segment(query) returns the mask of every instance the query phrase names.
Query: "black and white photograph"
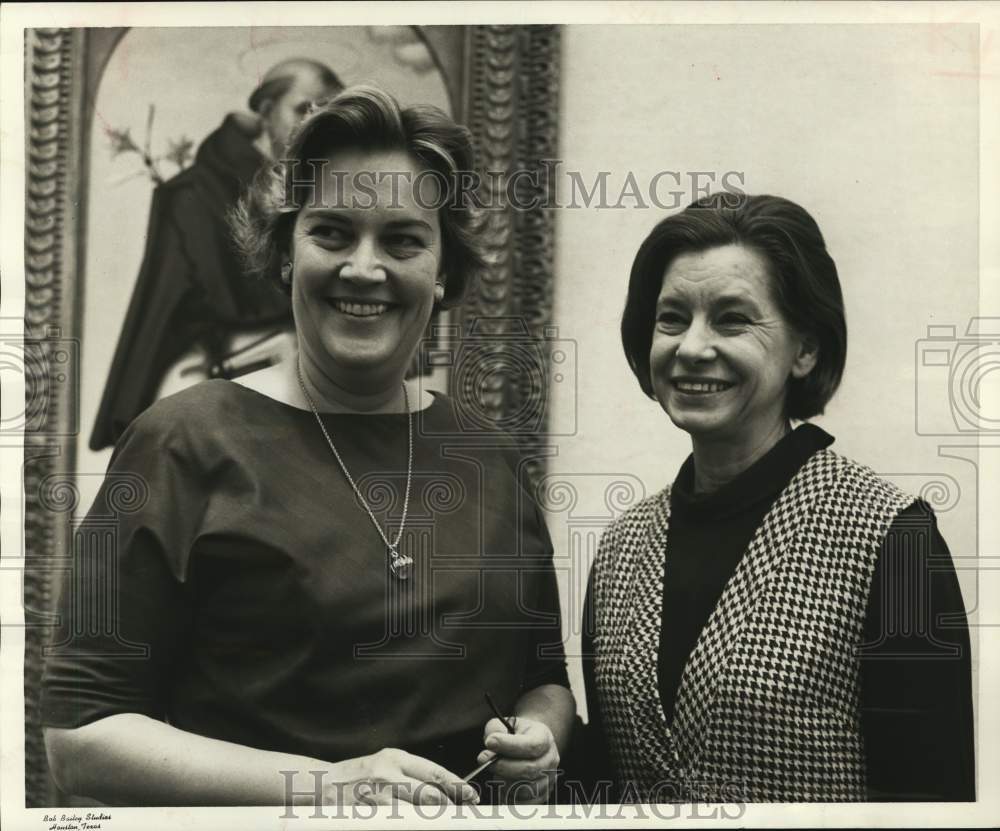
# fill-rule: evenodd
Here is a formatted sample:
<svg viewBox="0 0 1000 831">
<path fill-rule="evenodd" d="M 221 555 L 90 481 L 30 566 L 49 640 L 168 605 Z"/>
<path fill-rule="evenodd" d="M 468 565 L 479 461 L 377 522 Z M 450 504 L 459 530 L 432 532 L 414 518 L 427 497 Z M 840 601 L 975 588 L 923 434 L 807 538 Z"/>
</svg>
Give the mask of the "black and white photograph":
<svg viewBox="0 0 1000 831">
<path fill-rule="evenodd" d="M 159 828 L 508 827 L 945 827 L 997 825 L 1000 547 L 1000 9 L 990 3 L 802 3 L 26 3 L 0 9 L 2 114 L 0 692 L 0 810 L 4 827 L 42 831 L 125 831 Z"/>
</svg>

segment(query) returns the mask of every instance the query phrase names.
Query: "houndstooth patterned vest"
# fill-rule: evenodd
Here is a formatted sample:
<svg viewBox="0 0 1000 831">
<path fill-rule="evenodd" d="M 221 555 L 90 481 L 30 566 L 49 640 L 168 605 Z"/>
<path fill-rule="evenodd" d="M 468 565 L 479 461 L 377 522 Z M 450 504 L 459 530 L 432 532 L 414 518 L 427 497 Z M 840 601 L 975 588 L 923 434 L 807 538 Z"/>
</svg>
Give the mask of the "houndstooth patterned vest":
<svg viewBox="0 0 1000 831">
<path fill-rule="evenodd" d="M 624 800 L 642 802 L 699 801 L 864 801 L 866 774 L 858 711 L 858 659 L 854 651 L 862 636 L 870 582 L 883 539 L 896 515 L 915 500 L 865 467 L 823 449 L 806 462 L 772 506 L 720 598 L 686 664 L 678 692 L 673 722 L 668 725 L 659 698 L 657 670 L 670 499 L 669 488 L 635 505 L 605 531 L 593 569 L 595 675 L 600 708 Z"/>
</svg>

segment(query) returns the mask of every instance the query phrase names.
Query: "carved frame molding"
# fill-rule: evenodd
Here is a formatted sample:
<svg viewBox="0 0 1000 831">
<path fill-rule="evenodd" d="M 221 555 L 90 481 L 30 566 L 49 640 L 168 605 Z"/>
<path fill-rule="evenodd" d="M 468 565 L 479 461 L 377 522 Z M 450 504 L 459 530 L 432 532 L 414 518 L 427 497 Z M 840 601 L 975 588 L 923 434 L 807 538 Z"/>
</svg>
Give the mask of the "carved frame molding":
<svg viewBox="0 0 1000 831">
<path fill-rule="evenodd" d="M 24 662 L 26 807 L 50 807 L 57 796 L 47 768 L 39 708 L 40 682 L 44 647 L 52 616 L 54 579 L 66 561 L 76 496 L 73 478 L 78 426 L 78 344 L 84 281 L 81 268 L 86 237 L 86 194 L 90 97 L 117 37 L 86 29 L 36 29 L 25 32 L 26 185 L 24 350 L 26 394 L 23 483 L 26 566 L 23 581 L 26 632 Z M 545 471 L 549 357 L 543 346 L 551 338 L 554 213 L 541 205 L 535 209 L 490 211 L 489 228 L 492 265 L 484 280 L 471 290 L 459 314 L 458 349 L 484 335 L 487 352 L 496 358 L 496 371 L 473 373 L 465 384 L 453 370 L 452 394 L 467 408 L 502 426 L 511 422 L 526 453 L 528 473 L 536 483 Z M 475 26 L 463 29 L 459 39 L 444 26 L 426 29 L 425 38 L 435 51 L 460 115 L 474 133 L 482 167 L 494 171 L 539 170 L 542 160 L 557 158 L 560 42 L 559 26 Z"/>
<path fill-rule="evenodd" d="M 81 188 L 82 34 L 78 29 L 36 29 L 25 33 L 25 128 L 26 132 L 24 365 L 25 371 L 24 455 L 23 459 L 25 567 L 23 578 L 25 629 L 24 683 L 25 707 L 25 807 L 45 806 L 52 791 L 41 733 L 39 697 L 43 649 L 51 620 L 54 580 L 66 553 L 73 502 L 71 491 L 52 484 L 71 470 L 75 454 L 78 389 L 77 340 L 79 324 L 77 269 L 84 220 L 78 210 Z"/>
<path fill-rule="evenodd" d="M 488 211 L 488 233 L 492 265 L 466 300 L 461 312 L 461 338 L 474 367 L 466 375 L 454 368 L 450 390 L 467 412 L 482 413 L 484 423 L 500 425 L 513 433 L 521 445 L 530 481 L 537 486 L 545 472 L 545 459 L 552 454 L 547 442 L 551 342 L 558 336 L 552 324 L 554 273 L 554 211 L 547 206 L 550 185 L 544 162 L 558 158 L 559 94 L 561 27 L 557 25 L 470 27 L 465 121 L 476 138 L 480 168 L 510 175 L 524 171 L 532 175 L 517 178 L 517 204 L 523 207 Z"/>
</svg>

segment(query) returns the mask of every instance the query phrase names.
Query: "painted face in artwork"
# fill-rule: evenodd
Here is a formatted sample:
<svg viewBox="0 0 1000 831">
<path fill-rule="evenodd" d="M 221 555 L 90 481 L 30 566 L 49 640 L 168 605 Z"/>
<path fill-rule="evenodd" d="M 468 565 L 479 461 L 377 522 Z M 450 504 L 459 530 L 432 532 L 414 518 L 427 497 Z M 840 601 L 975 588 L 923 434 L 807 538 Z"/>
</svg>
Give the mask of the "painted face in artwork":
<svg viewBox="0 0 1000 831">
<path fill-rule="evenodd" d="M 270 141 L 272 155 L 276 158 L 280 158 L 292 132 L 308 112 L 313 102 L 325 100 L 338 92 L 338 88 L 329 86 L 317 71 L 308 68 L 300 69 L 295 73 L 292 85 L 280 98 L 265 103 L 261 111 L 261 121 Z"/>
</svg>

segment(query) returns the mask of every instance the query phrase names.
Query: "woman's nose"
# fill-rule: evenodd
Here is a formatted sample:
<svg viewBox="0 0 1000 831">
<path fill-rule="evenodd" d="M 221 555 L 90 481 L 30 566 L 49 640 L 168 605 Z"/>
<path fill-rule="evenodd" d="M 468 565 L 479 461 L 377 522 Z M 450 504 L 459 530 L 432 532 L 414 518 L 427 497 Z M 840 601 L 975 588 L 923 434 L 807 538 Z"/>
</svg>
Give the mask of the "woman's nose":
<svg viewBox="0 0 1000 831">
<path fill-rule="evenodd" d="M 339 276 L 344 279 L 354 283 L 378 283 L 385 282 L 387 278 L 386 268 L 382 262 L 375 244 L 373 240 L 361 239 L 355 247 L 348 260 L 341 269 Z"/>
<path fill-rule="evenodd" d="M 701 362 L 713 359 L 715 355 L 714 339 L 711 327 L 699 322 L 694 321 L 685 331 L 677 348 L 677 358 L 691 362 Z"/>
</svg>

